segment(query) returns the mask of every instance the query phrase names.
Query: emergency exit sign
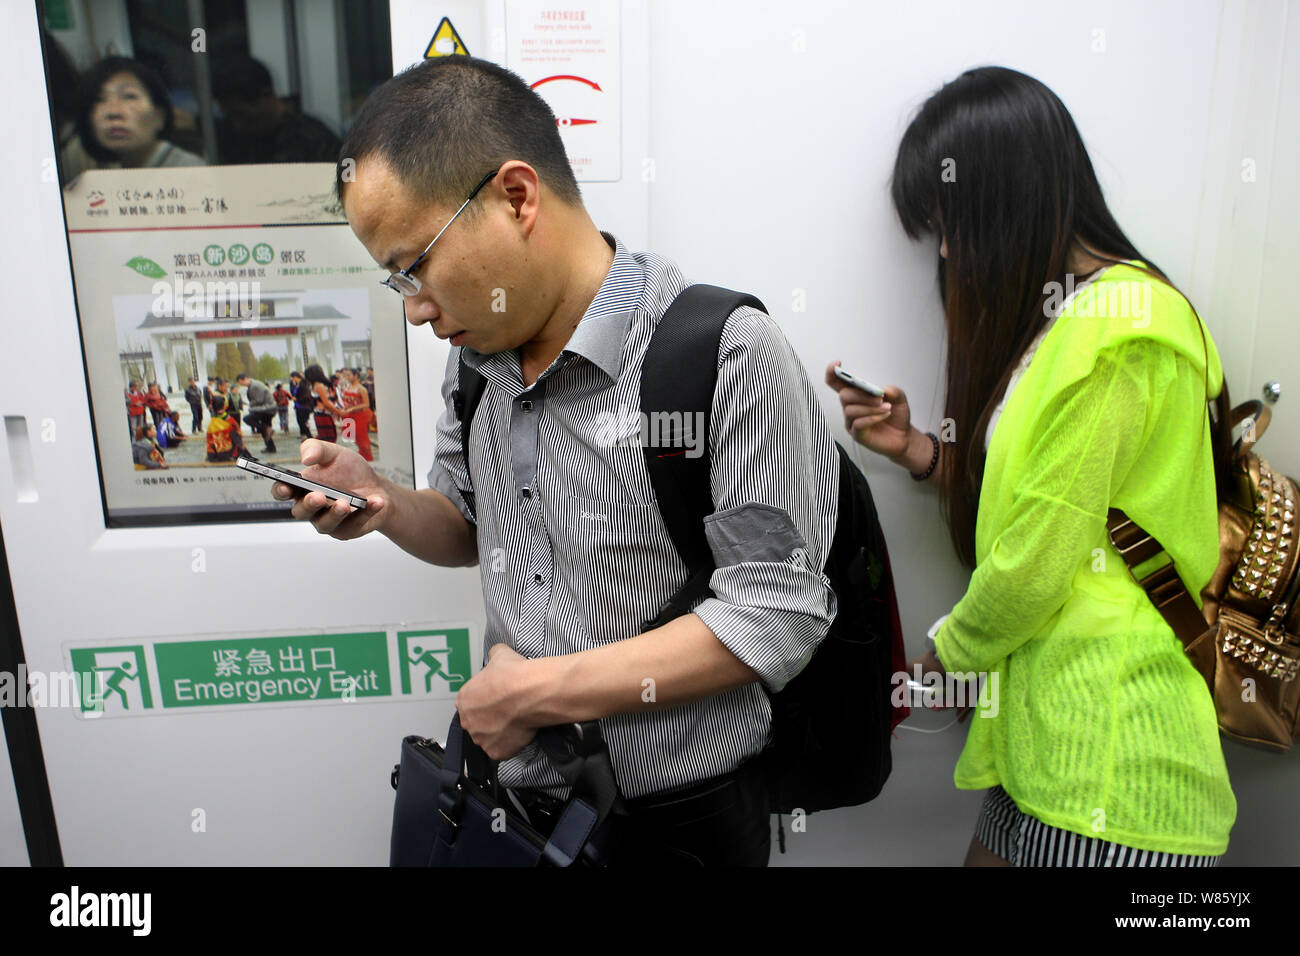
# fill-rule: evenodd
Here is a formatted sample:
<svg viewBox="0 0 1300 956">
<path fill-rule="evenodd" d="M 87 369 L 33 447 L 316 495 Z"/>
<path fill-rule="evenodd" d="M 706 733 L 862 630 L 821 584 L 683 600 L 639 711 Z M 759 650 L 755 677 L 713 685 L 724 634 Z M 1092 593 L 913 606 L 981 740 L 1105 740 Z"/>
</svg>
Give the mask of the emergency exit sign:
<svg viewBox="0 0 1300 956">
<path fill-rule="evenodd" d="M 455 623 L 301 635 L 267 634 L 208 635 L 189 639 L 158 639 L 70 645 L 66 650 L 75 675 L 81 714 L 89 719 L 104 716 L 145 716 L 156 713 L 420 698 L 451 699 L 473 673 L 469 624 Z"/>
<path fill-rule="evenodd" d="M 380 632 L 308 637 L 261 638 L 154 644 L 153 650 L 158 672 L 160 696 L 164 707 L 186 707 L 246 703 L 302 701 L 386 696 L 390 694 L 389 661 L 386 633 Z"/>
</svg>

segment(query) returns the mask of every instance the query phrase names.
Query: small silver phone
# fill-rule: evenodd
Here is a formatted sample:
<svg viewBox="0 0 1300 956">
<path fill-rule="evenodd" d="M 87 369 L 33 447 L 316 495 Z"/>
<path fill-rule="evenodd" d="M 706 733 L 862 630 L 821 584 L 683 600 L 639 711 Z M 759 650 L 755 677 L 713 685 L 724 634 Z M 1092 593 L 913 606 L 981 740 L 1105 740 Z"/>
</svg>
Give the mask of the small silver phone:
<svg viewBox="0 0 1300 956">
<path fill-rule="evenodd" d="M 247 456 L 240 456 L 235 463 L 242 469 L 301 489 L 305 492 L 318 491 L 324 494 L 328 499 L 346 501 L 354 510 L 364 510 L 366 503 L 366 498 L 305 478 L 296 472 L 269 465 Z"/>
<path fill-rule="evenodd" d="M 849 385 L 877 397 L 884 397 L 885 393 L 884 389 L 849 373 L 840 366 L 835 366 L 834 371 L 839 379 Z"/>
</svg>

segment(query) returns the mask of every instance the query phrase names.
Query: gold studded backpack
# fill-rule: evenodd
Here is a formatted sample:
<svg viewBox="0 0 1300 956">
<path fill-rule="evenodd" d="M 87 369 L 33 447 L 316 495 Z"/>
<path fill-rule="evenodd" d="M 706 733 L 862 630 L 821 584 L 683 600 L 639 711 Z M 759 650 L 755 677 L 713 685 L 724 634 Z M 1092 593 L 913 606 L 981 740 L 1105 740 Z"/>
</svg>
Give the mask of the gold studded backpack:
<svg viewBox="0 0 1300 956">
<path fill-rule="evenodd" d="M 1202 609 L 1198 609 L 1170 562 L 1138 581 L 1178 636 L 1192 662 L 1206 680 L 1214 698 L 1221 731 L 1242 742 L 1276 752 L 1288 751 L 1300 732 L 1300 555 L 1297 551 L 1297 510 L 1300 494 L 1295 480 L 1272 470 L 1267 462 L 1250 450 L 1268 426 L 1271 411 L 1259 401 L 1246 402 L 1228 412 L 1226 383 L 1217 403 L 1218 421 L 1229 425 L 1214 430 L 1216 469 L 1219 475 L 1219 513 L 1220 565 L 1201 592 Z M 1108 524 L 1110 539 L 1132 573 L 1134 568 L 1164 550 L 1158 542 L 1117 509 L 1110 509 Z M 1245 422 L 1243 436 L 1230 445 L 1231 430 Z"/>
</svg>

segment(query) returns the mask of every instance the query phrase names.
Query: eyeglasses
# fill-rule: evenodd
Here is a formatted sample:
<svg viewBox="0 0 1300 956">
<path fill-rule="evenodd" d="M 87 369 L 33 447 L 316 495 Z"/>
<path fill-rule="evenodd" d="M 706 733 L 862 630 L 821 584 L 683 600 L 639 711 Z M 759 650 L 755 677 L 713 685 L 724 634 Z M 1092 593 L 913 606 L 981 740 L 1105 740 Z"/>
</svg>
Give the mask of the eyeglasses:
<svg viewBox="0 0 1300 956">
<path fill-rule="evenodd" d="M 477 184 L 463 203 L 423 251 L 408 268 L 392 274 L 385 280 L 380 280 L 382 284 L 408 297 L 418 294 L 422 286 L 421 282 L 413 273 L 420 265 L 439 238 L 486 184 L 498 173 L 497 169 L 489 173 Z"/>
</svg>

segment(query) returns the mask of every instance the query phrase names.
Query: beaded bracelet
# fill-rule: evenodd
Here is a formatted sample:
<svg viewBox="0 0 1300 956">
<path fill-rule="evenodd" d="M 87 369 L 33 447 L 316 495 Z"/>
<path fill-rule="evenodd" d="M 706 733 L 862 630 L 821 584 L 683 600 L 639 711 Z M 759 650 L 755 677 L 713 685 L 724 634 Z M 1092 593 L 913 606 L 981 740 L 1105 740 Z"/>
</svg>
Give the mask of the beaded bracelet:
<svg viewBox="0 0 1300 956">
<path fill-rule="evenodd" d="M 918 474 L 912 473 L 911 476 L 915 481 L 923 481 L 930 477 L 936 466 L 939 458 L 940 450 L 940 444 L 936 434 L 927 431 L 926 436 L 931 440 L 933 447 L 932 459 L 927 469 L 922 473 Z"/>
</svg>

